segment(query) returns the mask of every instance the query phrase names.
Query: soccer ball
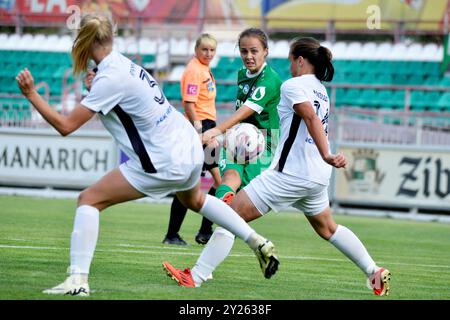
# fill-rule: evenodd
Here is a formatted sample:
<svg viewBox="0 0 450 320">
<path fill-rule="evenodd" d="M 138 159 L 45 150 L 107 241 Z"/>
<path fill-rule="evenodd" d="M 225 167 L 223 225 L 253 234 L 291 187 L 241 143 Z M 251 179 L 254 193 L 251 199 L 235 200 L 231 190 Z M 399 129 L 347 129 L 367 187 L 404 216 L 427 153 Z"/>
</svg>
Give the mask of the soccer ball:
<svg viewBox="0 0 450 320">
<path fill-rule="evenodd" d="M 239 123 L 226 131 L 225 141 L 224 146 L 226 150 L 227 157 L 233 159 L 235 163 L 244 164 L 252 162 L 259 158 L 264 151 L 266 146 L 264 135 L 257 127 L 249 123 Z"/>
</svg>

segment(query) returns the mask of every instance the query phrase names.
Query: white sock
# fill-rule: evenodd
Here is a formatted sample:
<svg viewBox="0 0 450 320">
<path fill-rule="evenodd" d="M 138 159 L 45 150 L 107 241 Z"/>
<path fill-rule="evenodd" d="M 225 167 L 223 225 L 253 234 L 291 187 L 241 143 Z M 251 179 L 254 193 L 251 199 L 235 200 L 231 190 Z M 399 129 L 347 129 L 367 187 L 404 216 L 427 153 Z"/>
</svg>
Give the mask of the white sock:
<svg viewBox="0 0 450 320">
<path fill-rule="evenodd" d="M 206 195 L 204 204 L 199 213 L 218 225 L 226 229 L 238 237 L 245 241 L 249 238 L 251 234 L 255 232 L 233 209 L 222 201 L 210 195 Z"/>
<path fill-rule="evenodd" d="M 73 231 L 71 235 L 71 239 L 70 258 L 71 262 L 70 269 L 70 274 L 82 274 L 87 275 L 89 272 L 90 266 L 96 246 L 99 230 L 99 210 L 94 207 L 86 205 L 83 205 L 77 208 L 75 218 Z"/>
<path fill-rule="evenodd" d="M 333 245 L 352 261 L 368 276 L 375 272 L 378 268 L 374 261 L 369 254 L 365 247 L 356 235 L 349 229 L 339 224 L 336 230 L 329 240 Z"/>
<path fill-rule="evenodd" d="M 191 271 L 196 286 L 200 286 L 202 282 L 207 280 L 208 277 L 216 268 L 229 254 L 233 246 L 235 237 L 231 232 L 221 227 L 216 227 L 214 232 L 210 239 L 203 250 L 195 265 Z"/>
</svg>

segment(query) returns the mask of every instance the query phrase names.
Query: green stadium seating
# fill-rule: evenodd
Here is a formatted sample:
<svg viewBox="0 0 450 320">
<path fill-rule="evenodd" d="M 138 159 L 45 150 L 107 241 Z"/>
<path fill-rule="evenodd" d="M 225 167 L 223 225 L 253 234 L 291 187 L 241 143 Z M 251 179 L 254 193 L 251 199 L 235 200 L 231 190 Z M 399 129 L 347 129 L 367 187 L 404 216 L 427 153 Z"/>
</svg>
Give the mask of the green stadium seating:
<svg viewBox="0 0 450 320">
<path fill-rule="evenodd" d="M 422 85 L 450 87 L 450 77 L 445 77 L 440 74 L 440 62 L 411 61 L 363 60 L 334 60 L 335 74 L 332 83 L 337 84 L 397 85 Z M 68 75 L 67 86 L 78 80 L 71 73 L 72 58 L 69 53 L 33 51 L 24 51 L 0 50 L 0 93 L 13 94 L 21 94 L 14 78 L 22 68 L 27 67 L 31 70 L 35 78 L 35 82 L 48 82 L 50 89 L 50 96 L 59 97 L 63 91 L 63 81 L 64 75 Z M 359 106 L 363 108 L 397 110 L 404 108 L 405 91 L 391 90 L 370 89 L 336 88 L 335 106 Z M 217 103 L 235 101 L 237 71 L 243 66 L 240 57 L 221 57 L 216 66 L 212 71 L 217 81 Z M 450 111 L 448 95 L 437 91 L 412 91 L 410 99 L 410 109 L 415 112 L 426 111 Z M 268 62 L 279 74 L 283 81 L 290 77 L 289 62 L 287 58 L 271 58 Z M 175 82 L 166 82 L 163 87 L 164 93 L 169 100 L 176 101 L 181 101 L 180 84 Z M 2 101 L 1 117 L 27 118 L 27 110 L 13 109 L 9 103 L 5 106 Z M 147 66 L 155 61 L 155 55 L 130 55 L 132 59 Z"/>
<path fill-rule="evenodd" d="M 440 86 L 445 87 L 449 87 L 450 89 L 450 76 L 445 76 L 447 77 L 444 77 L 440 80 L 439 85 Z"/>
<path fill-rule="evenodd" d="M 217 65 L 217 68 L 225 70 L 236 71 L 242 68 L 242 60 L 238 57 L 221 57 Z"/>
<path fill-rule="evenodd" d="M 218 103 L 230 101 L 235 101 L 236 99 L 236 87 L 234 84 L 230 85 L 221 84 L 217 84 L 216 86 L 217 92 L 216 100 Z"/>
<path fill-rule="evenodd" d="M 391 101 L 393 100 L 394 92 L 391 90 L 377 90 L 376 94 L 374 98 L 374 105 L 375 105 L 377 109 L 387 109 L 392 108 L 392 104 Z"/>
<path fill-rule="evenodd" d="M 178 82 L 171 82 L 169 83 L 165 83 L 163 87 L 163 90 L 166 97 L 169 101 L 172 100 L 181 101 L 181 94 L 180 83 Z"/>
<path fill-rule="evenodd" d="M 343 88 L 338 88 L 336 89 L 335 100 L 335 105 L 338 109 L 341 106 L 345 104 L 345 96 L 347 93 L 347 89 Z M 331 91 L 329 94 L 331 98 Z"/>
<path fill-rule="evenodd" d="M 359 98 L 360 94 L 360 90 L 358 89 L 348 89 L 343 92 L 343 96 L 340 98 L 341 100 L 342 105 L 355 105 L 358 98 Z"/>
<path fill-rule="evenodd" d="M 450 92 L 447 92 L 442 95 L 437 103 L 436 108 L 438 110 L 432 110 L 435 111 L 441 111 L 450 112 Z"/>
<path fill-rule="evenodd" d="M 390 85 L 394 84 L 394 79 L 392 74 L 377 74 L 375 78 L 375 84 L 382 85 Z"/>
</svg>

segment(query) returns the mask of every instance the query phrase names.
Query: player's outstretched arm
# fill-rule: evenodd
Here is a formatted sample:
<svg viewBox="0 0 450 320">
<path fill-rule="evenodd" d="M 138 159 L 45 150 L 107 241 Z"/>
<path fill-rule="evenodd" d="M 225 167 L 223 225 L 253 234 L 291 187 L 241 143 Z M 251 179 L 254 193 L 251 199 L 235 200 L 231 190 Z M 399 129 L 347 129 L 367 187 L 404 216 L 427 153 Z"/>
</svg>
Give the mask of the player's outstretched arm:
<svg viewBox="0 0 450 320">
<path fill-rule="evenodd" d="M 20 71 L 16 78 L 19 87 L 22 93 L 33 105 L 36 109 L 50 125 L 54 127 L 63 137 L 75 131 L 91 118 L 92 118 L 95 112 L 81 105 L 76 106 L 72 112 L 69 115 L 65 116 L 59 113 L 50 106 L 40 95 L 36 90 L 34 84 L 34 80 L 30 71 L 26 67 L 24 70 Z"/>
<path fill-rule="evenodd" d="M 252 115 L 255 111 L 247 106 L 243 105 L 235 112 L 231 116 L 215 127 L 204 132 L 202 136 L 202 143 L 207 144 L 211 143 L 211 140 L 220 135 L 226 132 L 226 130 L 232 127 L 236 124 L 244 120 Z"/>
</svg>

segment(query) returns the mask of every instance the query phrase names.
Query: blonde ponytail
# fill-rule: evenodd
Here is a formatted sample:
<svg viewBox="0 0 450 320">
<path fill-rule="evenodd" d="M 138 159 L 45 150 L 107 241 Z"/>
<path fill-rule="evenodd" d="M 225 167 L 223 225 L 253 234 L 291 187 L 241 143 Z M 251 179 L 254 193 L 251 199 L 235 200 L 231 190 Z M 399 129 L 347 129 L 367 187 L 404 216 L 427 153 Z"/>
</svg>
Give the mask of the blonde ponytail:
<svg viewBox="0 0 450 320">
<path fill-rule="evenodd" d="M 73 70 L 74 74 L 77 75 L 87 70 L 88 63 L 92 52 L 92 46 L 96 43 L 103 45 L 112 44 L 113 36 L 113 26 L 110 20 L 103 16 L 88 14 L 81 19 L 80 26 L 80 30 L 73 44 L 72 48 Z"/>
</svg>

